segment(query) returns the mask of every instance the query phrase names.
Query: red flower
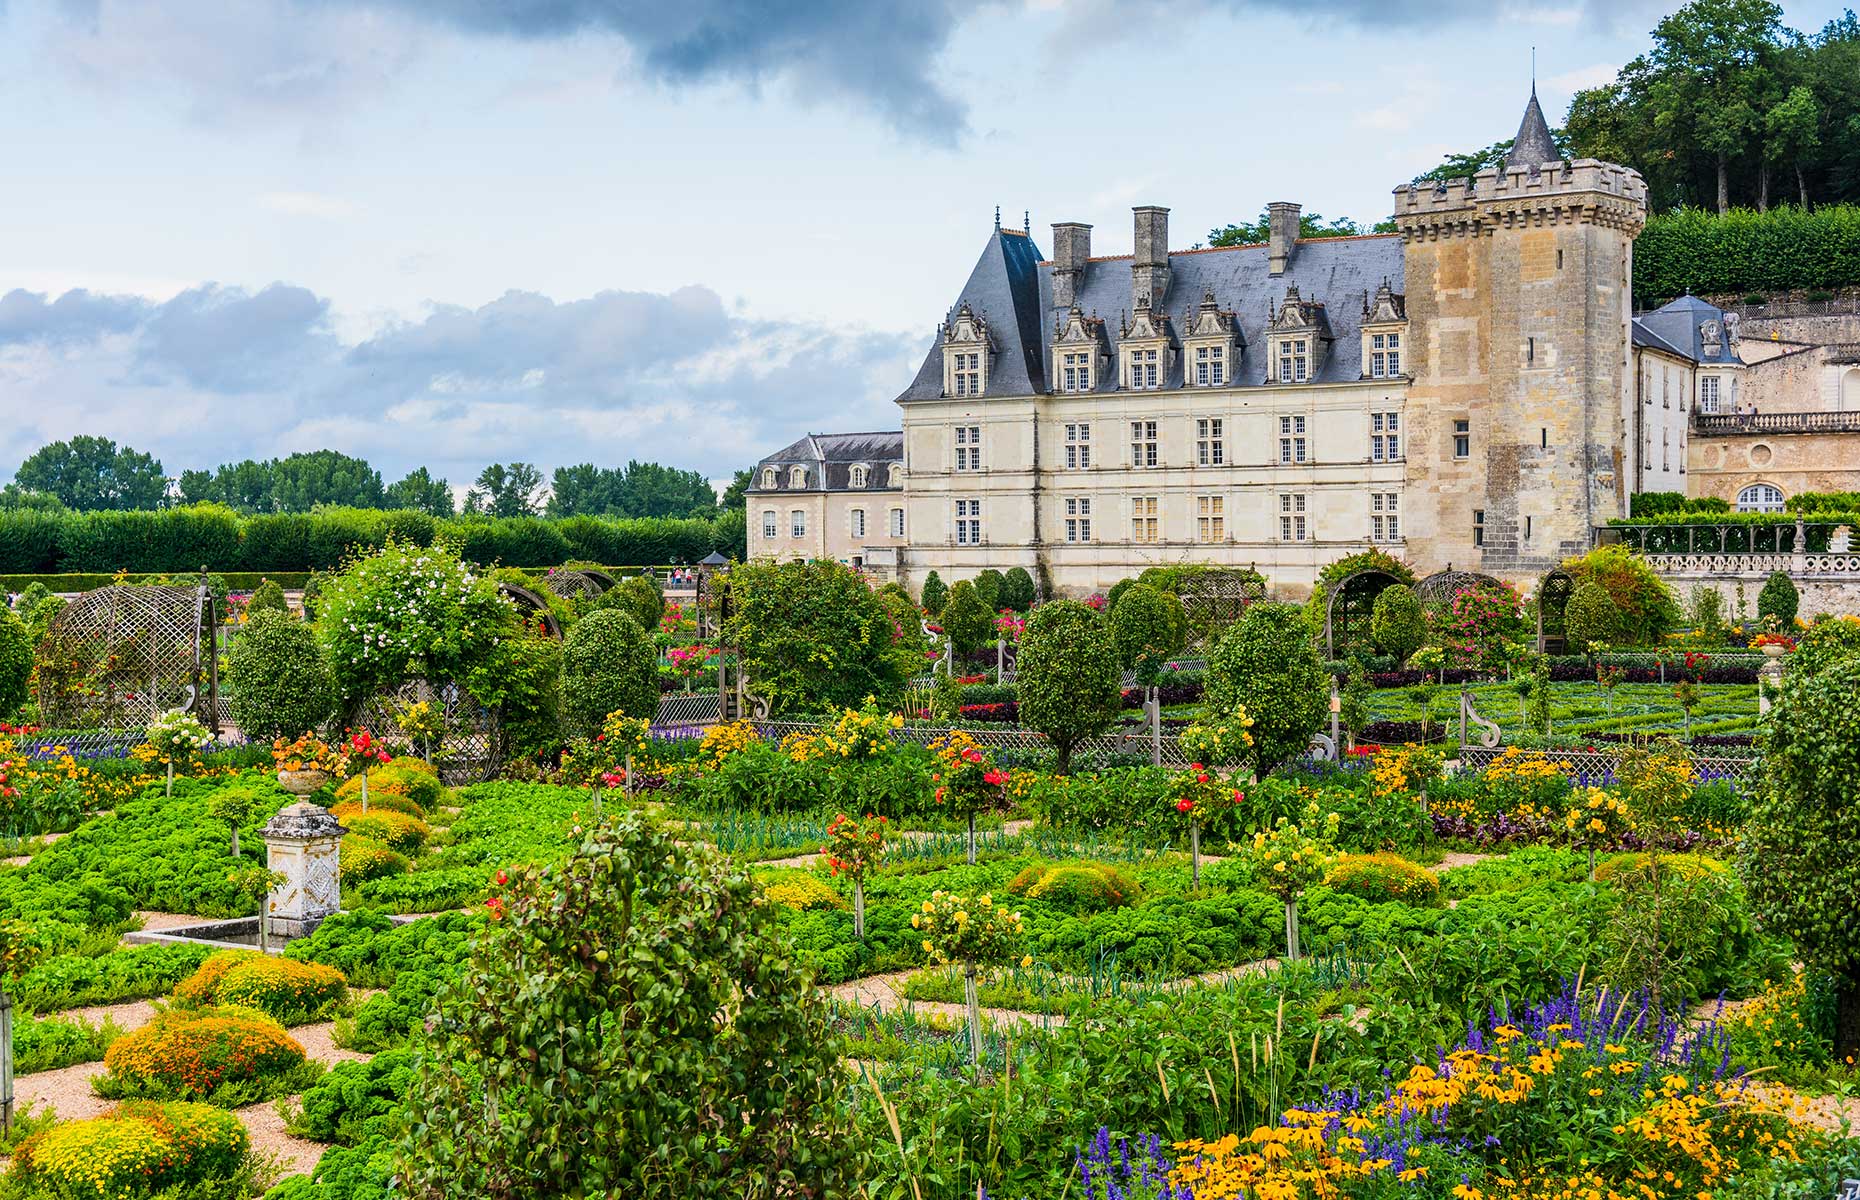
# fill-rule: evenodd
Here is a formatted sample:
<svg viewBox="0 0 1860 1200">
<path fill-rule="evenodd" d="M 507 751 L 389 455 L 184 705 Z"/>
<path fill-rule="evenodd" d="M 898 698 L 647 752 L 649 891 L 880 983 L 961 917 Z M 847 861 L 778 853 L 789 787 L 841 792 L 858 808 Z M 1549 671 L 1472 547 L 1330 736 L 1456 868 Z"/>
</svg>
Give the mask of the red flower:
<svg viewBox="0 0 1860 1200">
<path fill-rule="evenodd" d="M 508 880 L 507 870 L 499 869 L 494 877 L 495 883 L 500 886 L 507 884 Z"/>
<path fill-rule="evenodd" d="M 490 918 L 494 920 L 501 919 L 505 914 L 503 901 L 497 897 L 492 897 L 485 902 Z"/>
<path fill-rule="evenodd" d="M 1196 778 L 1198 783 L 1204 784 L 1208 782 L 1208 776 L 1204 773 L 1199 773 Z"/>
<path fill-rule="evenodd" d="M 1191 811 L 1193 807 L 1193 801 L 1187 798 L 1183 798 L 1177 802 L 1176 807 L 1178 812 L 1187 813 Z"/>
<path fill-rule="evenodd" d="M 992 786 L 999 786 L 1008 782 L 1009 777 L 1007 773 L 999 769 L 995 769 L 984 774 L 984 782 Z"/>
</svg>

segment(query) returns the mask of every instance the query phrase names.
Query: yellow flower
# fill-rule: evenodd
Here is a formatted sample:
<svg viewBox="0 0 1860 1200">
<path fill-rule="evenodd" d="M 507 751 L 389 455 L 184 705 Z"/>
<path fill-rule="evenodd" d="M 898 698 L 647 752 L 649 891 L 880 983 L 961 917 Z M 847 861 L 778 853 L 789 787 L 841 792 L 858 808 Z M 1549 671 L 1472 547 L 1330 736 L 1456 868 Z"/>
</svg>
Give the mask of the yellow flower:
<svg viewBox="0 0 1860 1200">
<path fill-rule="evenodd" d="M 1030 954 L 1024 954 L 1020 961 L 1020 966 L 1024 969 L 1030 967 L 1033 961 Z"/>
</svg>

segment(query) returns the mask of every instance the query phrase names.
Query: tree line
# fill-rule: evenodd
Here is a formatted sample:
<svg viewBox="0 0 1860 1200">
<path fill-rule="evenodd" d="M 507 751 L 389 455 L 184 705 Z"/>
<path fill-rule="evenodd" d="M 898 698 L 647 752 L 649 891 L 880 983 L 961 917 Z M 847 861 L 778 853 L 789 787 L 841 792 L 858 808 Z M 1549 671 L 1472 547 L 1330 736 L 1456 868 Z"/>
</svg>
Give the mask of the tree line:
<svg viewBox="0 0 1860 1200">
<path fill-rule="evenodd" d="M 513 517 L 712 518 L 733 499 L 739 505 L 750 474 L 741 470 L 722 504 L 702 473 L 636 461 L 610 468 L 587 463 L 556 468 L 548 480 L 536 465 L 522 461 L 487 465 L 456 505 L 452 485 L 421 466 L 390 485 L 366 460 L 327 449 L 264 460 L 249 459 L 212 469 L 189 469 L 169 478 L 159 458 L 103 437 L 82 435 L 43 446 L 22 463 L 0 497 L 0 508 L 89 512 L 150 510 L 201 503 L 222 504 L 241 514 L 306 513 L 325 507 L 413 511 L 440 518 L 463 516 Z"/>
</svg>

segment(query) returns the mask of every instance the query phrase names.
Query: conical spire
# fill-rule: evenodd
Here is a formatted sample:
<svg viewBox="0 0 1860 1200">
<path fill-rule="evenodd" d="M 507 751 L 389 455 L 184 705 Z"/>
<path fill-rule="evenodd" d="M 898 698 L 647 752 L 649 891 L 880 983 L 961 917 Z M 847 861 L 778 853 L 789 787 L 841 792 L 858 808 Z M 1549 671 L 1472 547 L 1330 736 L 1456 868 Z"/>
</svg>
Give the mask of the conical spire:
<svg viewBox="0 0 1860 1200">
<path fill-rule="evenodd" d="M 1506 161 L 1507 169 L 1542 167 L 1543 163 L 1561 160 L 1561 154 L 1557 149 L 1539 103 L 1534 84 L 1520 127 Z"/>
</svg>

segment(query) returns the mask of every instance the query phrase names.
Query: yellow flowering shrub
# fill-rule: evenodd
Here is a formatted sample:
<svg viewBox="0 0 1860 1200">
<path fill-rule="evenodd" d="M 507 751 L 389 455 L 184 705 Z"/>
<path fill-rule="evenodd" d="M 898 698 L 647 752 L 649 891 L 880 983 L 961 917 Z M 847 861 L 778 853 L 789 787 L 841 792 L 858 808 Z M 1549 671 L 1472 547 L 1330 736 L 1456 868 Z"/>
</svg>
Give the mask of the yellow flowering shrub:
<svg viewBox="0 0 1860 1200">
<path fill-rule="evenodd" d="M 1615 845 L 1634 828 L 1626 800 L 1602 788 L 1580 788 L 1572 797 L 1572 803 L 1564 818 L 1564 831 L 1574 845 L 1598 849 Z"/>
<path fill-rule="evenodd" d="M 818 909 L 841 909 L 846 907 L 847 901 L 832 887 L 814 876 L 805 872 L 791 871 L 769 879 L 764 885 L 763 893 L 769 902 L 799 911 Z"/>
<path fill-rule="evenodd" d="M 427 824 L 417 817 L 399 811 L 375 809 L 372 792 L 369 811 L 363 814 L 359 801 L 337 804 L 330 809 L 331 814 L 353 835 L 369 839 L 404 854 L 417 853 L 431 833 Z"/>
<path fill-rule="evenodd" d="M 185 1010 L 176 1008 L 158 1014 L 151 1022 L 112 1043 L 105 1055 L 106 1074 L 92 1080 L 93 1091 L 108 1098 L 197 1099 L 213 1100 L 231 1097 L 241 1104 L 291 1092 L 305 1081 L 306 1053 L 278 1022 L 255 1010 Z"/>
<path fill-rule="evenodd" d="M 1026 930 L 1020 913 L 995 905 L 989 893 L 970 898 L 938 889 L 920 905 L 920 911 L 912 914 L 911 925 L 923 934 L 922 949 L 937 965 L 958 962 L 979 966 L 1004 965 L 1012 961 Z M 1030 955 L 1019 958 L 1022 967 L 1031 965 Z"/>
<path fill-rule="evenodd" d="M 1336 891 L 1356 896 L 1373 903 L 1398 902 L 1417 907 L 1439 907 L 1442 901 L 1439 879 L 1433 872 L 1395 854 L 1377 853 L 1364 855 L 1346 854 L 1337 859 L 1325 879 L 1326 885 Z"/>
<path fill-rule="evenodd" d="M 74 1200 L 121 1200 L 146 1196 L 170 1188 L 228 1179 L 239 1172 L 250 1148 L 249 1137 L 236 1115 L 203 1104 L 132 1101 L 93 1119 L 63 1123 L 23 1141 L 14 1154 L 14 1176 L 36 1186 L 32 1194 L 47 1192 Z"/>
<path fill-rule="evenodd" d="M 411 871 L 411 864 L 406 857 L 381 843 L 367 837 L 351 834 L 341 840 L 339 861 L 341 878 L 345 881 L 355 883 L 390 875 L 405 874 Z"/>
<path fill-rule="evenodd" d="M 235 1005 L 258 1010 L 289 1025 L 324 1016 L 347 997 L 346 979 L 340 971 L 322 964 L 300 962 L 247 951 L 222 951 L 206 958 L 193 975 L 177 984 L 174 993 L 177 1004 L 199 1008 L 220 1005 Z"/>
<path fill-rule="evenodd" d="M 1572 784 L 1570 767 L 1539 752 L 1509 747 L 1490 763 L 1480 777 L 1479 816 L 1495 816 L 1503 813 L 1522 821 L 1560 821 Z"/>
<path fill-rule="evenodd" d="M 896 747 L 890 732 L 905 723 L 901 715 L 880 711 L 874 696 L 867 696 L 860 710 L 849 708 L 832 711 L 813 736 L 812 746 L 818 756 L 857 760 L 872 759 L 891 752 Z"/>
<path fill-rule="evenodd" d="M 417 757 L 402 756 L 371 768 L 368 773 L 369 806 L 371 812 L 377 807 L 407 812 L 413 816 L 422 818 L 445 802 L 446 790 L 440 781 L 436 769 Z M 362 779 L 359 773 L 344 781 L 336 792 L 337 803 L 353 801 L 359 806 Z M 410 810 L 388 798 L 401 796 L 411 803 Z"/>
<path fill-rule="evenodd" d="M 1742 1067 L 1779 1066 L 1823 1067 L 1828 1062 L 1831 1048 L 1812 1012 L 1817 1005 L 1826 1008 L 1828 996 L 1811 996 L 1806 972 L 1796 971 L 1783 981 L 1765 980 L 1760 995 L 1721 1015 L 1712 1013 L 1731 1040 L 1734 1061 Z M 1823 978 L 1831 991 L 1832 982 Z"/>
<path fill-rule="evenodd" d="M 1260 885 L 1283 901 L 1292 902 L 1309 887 L 1324 879 L 1336 857 L 1332 843 L 1340 823 L 1340 816 L 1335 811 L 1322 815 L 1316 802 L 1312 801 L 1305 807 L 1301 824 L 1293 824 L 1282 816 L 1271 829 L 1258 831 L 1251 842 L 1235 847 L 1250 858 L 1258 872 Z"/>
<path fill-rule="evenodd" d="M 1387 748 L 1376 754 L 1371 764 L 1371 790 L 1379 798 L 1419 794 L 1441 777 L 1443 762 L 1440 752 L 1426 746 L 1408 743 L 1398 747 Z"/>
<path fill-rule="evenodd" d="M 760 737 L 752 723 L 746 720 L 737 721 L 712 726 L 706 730 L 701 740 L 697 757 L 698 761 L 713 768 L 719 767 L 725 758 L 761 741 Z"/>
</svg>

